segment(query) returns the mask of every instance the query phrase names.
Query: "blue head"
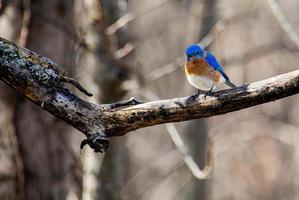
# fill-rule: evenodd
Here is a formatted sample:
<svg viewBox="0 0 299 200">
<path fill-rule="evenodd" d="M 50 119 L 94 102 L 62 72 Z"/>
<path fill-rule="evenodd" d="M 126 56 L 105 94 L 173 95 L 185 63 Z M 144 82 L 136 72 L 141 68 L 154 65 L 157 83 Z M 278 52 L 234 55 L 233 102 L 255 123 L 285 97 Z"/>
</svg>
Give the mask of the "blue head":
<svg viewBox="0 0 299 200">
<path fill-rule="evenodd" d="M 187 57 L 187 60 L 188 62 L 191 61 L 192 58 L 195 58 L 202 59 L 204 54 L 204 51 L 199 45 L 193 44 L 191 45 L 186 49 L 185 53 Z"/>
</svg>

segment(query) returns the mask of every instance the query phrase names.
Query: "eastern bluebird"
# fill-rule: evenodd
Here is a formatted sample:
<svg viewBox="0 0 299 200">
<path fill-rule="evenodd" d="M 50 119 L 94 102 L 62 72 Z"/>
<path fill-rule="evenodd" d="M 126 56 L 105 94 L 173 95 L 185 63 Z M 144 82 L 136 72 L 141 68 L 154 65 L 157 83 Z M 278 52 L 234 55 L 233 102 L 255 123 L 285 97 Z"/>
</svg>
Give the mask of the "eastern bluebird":
<svg viewBox="0 0 299 200">
<path fill-rule="evenodd" d="M 213 54 L 208 51 L 206 51 L 198 45 L 194 44 L 187 48 L 185 53 L 187 57 L 185 64 L 185 72 L 188 80 L 191 85 L 198 89 L 198 93 L 193 97 L 198 97 L 200 90 L 207 91 L 206 96 L 215 88 L 215 84 L 224 83 L 232 88 L 236 87 L 229 79 L 228 77 L 217 60 L 213 55 Z"/>
</svg>

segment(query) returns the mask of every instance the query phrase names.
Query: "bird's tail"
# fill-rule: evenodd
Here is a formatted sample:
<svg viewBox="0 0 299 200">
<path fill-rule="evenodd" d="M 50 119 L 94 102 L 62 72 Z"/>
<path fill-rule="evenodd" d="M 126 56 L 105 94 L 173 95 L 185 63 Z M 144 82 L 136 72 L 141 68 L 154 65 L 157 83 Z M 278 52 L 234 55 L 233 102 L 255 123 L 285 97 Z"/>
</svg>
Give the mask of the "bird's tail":
<svg viewBox="0 0 299 200">
<path fill-rule="evenodd" d="M 237 86 L 233 84 L 233 83 L 228 80 L 226 80 L 225 83 L 227 85 L 232 88 L 238 87 Z"/>
</svg>

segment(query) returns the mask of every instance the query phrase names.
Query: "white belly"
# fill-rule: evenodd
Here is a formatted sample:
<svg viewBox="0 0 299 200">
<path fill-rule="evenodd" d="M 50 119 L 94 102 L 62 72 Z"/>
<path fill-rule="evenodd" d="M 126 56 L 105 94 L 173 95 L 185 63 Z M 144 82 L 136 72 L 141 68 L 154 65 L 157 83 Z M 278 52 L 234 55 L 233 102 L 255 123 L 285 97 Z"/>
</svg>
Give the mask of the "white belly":
<svg viewBox="0 0 299 200">
<path fill-rule="evenodd" d="M 192 86 L 201 90 L 205 90 L 207 91 L 211 89 L 214 85 L 213 81 L 209 78 L 205 76 L 198 76 L 191 74 L 193 75 L 187 75 L 187 79 Z"/>
</svg>

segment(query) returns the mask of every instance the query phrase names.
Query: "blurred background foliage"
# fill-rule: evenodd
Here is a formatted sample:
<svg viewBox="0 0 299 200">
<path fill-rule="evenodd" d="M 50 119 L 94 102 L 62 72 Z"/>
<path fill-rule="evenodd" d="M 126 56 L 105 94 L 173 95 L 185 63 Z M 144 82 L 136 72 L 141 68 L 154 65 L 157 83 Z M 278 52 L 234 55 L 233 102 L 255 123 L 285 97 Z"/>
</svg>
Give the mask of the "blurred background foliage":
<svg viewBox="0 0 299 200">
<path fill-rule="evenodd" d="M 157 126 L 139 130 L 121 137 L 112 138 L 112 143 L 106 154 L 96 154 L 86 147 L 80 154 L 79 145 L 84 136 L 78 131 L 34 105 L 1 82 L 0 89 L 0 199 L 109 199 L 151 200 L 212 199 L 299 199 L 299 182 L 296 178 L 299 174 L 299 149 L 297 148 L 299 139 L 299 112 L 298 95 L 274 102 L 221 116 L 174 124 L 198 166 L 204 168 L 206 161 L 207 141 L 209 137 L 214 143 L 212 150 L 214 162 L 213 170 L 208 180 L 199 180 L 194 177 L 182 156 L 173 143 L 164 125 Z M 97 103 L 109 103 L 134 96 L 138 99 L 147 100 L 171 98 L 193 94 L 195 91 L 186 81 L 183 68 L 183 52 L 187 45 L 199 42 L 215 54 L 234 83 L 238 85 L 260 80 L 297 69 L 299 58 L 299 27 L 299 1 L 291 0 L 152 0 L 0 0 L 0 36 L 50 58 L 92 92 L 95 96 L 87 100 Z"/>
</svg>

